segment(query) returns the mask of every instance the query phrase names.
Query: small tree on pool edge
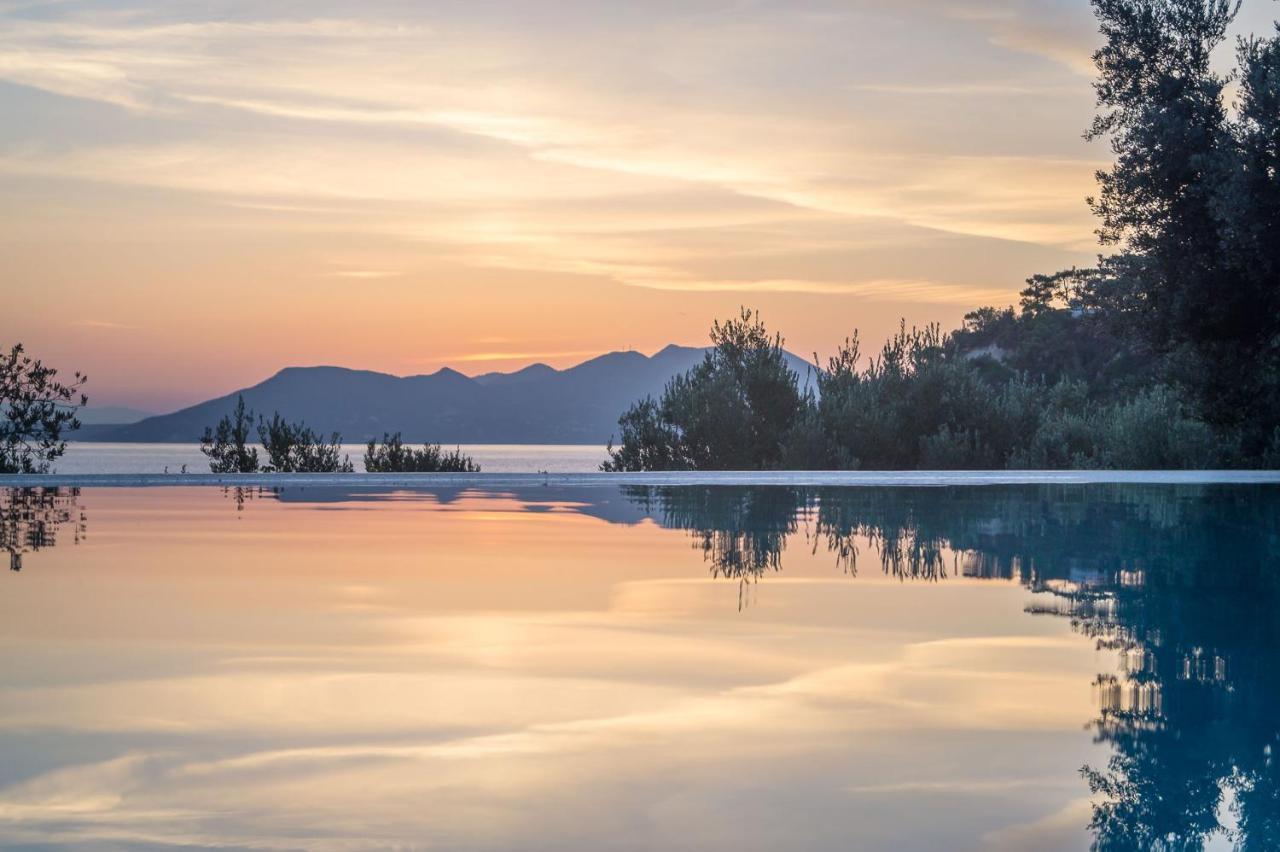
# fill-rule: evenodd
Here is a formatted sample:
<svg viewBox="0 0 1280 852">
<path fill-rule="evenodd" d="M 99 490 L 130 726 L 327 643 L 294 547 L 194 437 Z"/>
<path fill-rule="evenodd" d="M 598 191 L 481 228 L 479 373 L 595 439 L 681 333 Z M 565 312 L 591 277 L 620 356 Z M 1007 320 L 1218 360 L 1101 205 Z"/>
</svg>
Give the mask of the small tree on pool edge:
<svg viewBox="0 0 1280 852">
<path fill-rule="evenodd" d="M 0 474 L 47 473 L 51 462 L 65 454 L 66 442 L 62 437 L 64 431 L 72 431 L 80 427 L 77 410 L 87 404 L 87 397 L 81 391 L 88 378 L 77 371 L 71 383 L 57 382 L 57 370 L 27 355 L 22 344 L 15 344 L 7 354 L 0 355 Z"/>
<path fill-rule="evenodd" d="M 247 446 L 250 439 L 254 416 L 253 411 L 247 411 L 241 395 L 232 414 L 223 417 L 215 428 L 206 427 L 201 443 L 201 452 L 209 458 L 210 470 L 214 473 L 252 473 L 259 471 L 259 459 L 257 450 Z"/>
</svg>

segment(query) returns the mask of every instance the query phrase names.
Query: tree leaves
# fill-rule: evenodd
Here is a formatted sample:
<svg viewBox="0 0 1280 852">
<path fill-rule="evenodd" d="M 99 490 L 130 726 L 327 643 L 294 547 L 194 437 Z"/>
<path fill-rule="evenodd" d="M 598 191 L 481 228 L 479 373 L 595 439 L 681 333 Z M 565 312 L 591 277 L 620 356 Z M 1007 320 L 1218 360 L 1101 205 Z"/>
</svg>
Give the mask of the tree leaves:
<svg viewBox="0 0 1280 852">
<path fill-rule="evenodd" d="M 6 355 L 0 355 L 0 441 L 0 473 L 47 473 L 51 463 L 65 453 L 66 443 L 62 438 L 63 432 L 76 430 L 81 425 L 76 415 L 78 408 L 87 404 L 87 398 L 82 391 L 88 377 L 76 372 L 71 383 L 60 383 L 56 378 L 58 371 L 27 355 L 22 344 L 15 344 Z"/>
</svg>

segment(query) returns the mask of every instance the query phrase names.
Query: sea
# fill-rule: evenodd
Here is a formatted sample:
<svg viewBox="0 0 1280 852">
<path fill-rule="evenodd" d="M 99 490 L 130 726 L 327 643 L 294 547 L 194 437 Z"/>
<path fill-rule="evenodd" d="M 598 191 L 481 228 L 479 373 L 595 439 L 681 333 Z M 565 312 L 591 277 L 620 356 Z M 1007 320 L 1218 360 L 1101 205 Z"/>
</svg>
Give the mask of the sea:
<svg viewBox="0 0 1280 852">
<path fill-rule="evenodd" d="M 208 473 L 208 463 L 196 443 L 119 443 L 73 442 L 68 444 L 67 452 L 52 465 L 53 472 L 63 474 L 201 473 Z M 463 444 L 460 448 L 479 464 L 483 472 L 508 473 L 571 473 L 596 471 L 608 455 L 603 445 Z M 346 444 L 343 449 L 349 456 L 357 472 L 363 472 L 364 444 Z"/>
</svg>

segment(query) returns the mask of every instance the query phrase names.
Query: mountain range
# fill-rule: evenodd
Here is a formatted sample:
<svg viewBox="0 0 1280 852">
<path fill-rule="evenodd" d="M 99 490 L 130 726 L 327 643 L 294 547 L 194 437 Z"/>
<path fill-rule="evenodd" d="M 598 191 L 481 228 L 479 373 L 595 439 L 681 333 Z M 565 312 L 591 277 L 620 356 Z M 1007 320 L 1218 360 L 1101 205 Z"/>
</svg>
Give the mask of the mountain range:
<svg viewBox="0 0 1280 852">
<path fill-rule="evenodd" d="M 82 424 L 89 425 L 119 425 L 135 423 L 152 416 L 155 412 L 120 406 L 91 406 L 79 408 L 76 415 Z"/>
<path fill-rule="evenodd" d="M 262 383 L 167 414 L 152 416 L 127 425 L 87 425 L 71 435 L 74 440 L 126 442 L 193 442 L 231 410 L 241 394 L 248 408 L 269 417 L 276 410 L 289 420 L 301 421 L 323 433 L 339 432 L 347 443 L 362 442 L 400 431 L 405 441 L 456 444 L 506 443 L 603 444 L 618 433 L 617 418 L 632 402 L 647 395 L 658 395 L 668 380 L 699 363 L 705 349 L 670 345 L 650 356 L 634 351 L 612 352 L 560 371 L 540 362 L 511 373 L 493 372 L 470 377 L 448 367 L 431 374 L 400 377 L 383 373 L 329 366 L 285 368 Z M 788 363 L 806 385 L 814 385 L 813 365 L 787 352 Z"/>
</svg>

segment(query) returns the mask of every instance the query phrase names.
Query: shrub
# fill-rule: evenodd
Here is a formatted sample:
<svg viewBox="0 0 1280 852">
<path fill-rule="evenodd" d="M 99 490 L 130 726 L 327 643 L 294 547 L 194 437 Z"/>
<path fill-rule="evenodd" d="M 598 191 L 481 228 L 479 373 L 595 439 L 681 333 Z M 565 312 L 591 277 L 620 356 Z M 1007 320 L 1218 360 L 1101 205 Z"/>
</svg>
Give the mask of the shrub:
<svg viewBox="0 0 1280 852">
<path fill-rule="evenodd" d="M 1276 426 L 1273 431 L 1270 442 L 1261 459 L 1261 467 L 1274 470 L 1280 468 L 1280 426 Z"/>
<path fill-rule="evenodd" d="M 960 468 L 1000 467 L 1034 414 L 1039 388 L 1015 378 L 1002 390 L 984 379 L 979 367 L 962 356 L 937 326 L 907 330 L 904 324 L 863 370 L 858 367 L 860 356 L 856 335 L 845 342 L 819 376 L 819 396 L 815 403 L 820 428 L 829 447 L 828 462 L 835 467 L 871 469 Z"/>
<path fill-rule="evenodd" d="M 253 420 L 253 412 L 246 409 L 243 397 L 239 395 L 236 407 L 231 415 L 224 416 L 215 428 L 206 427 L 204 435 L 201 439 L 201 452 L 209 459 L 210 469 L 212 473 L 251 473 L 259 471 L 259 458 L 257 450 L 247 446 L 250 439 L 250 431 Z"/>
<path fill-rule="evenodd" d="M 1087 403 L 1081 397 L 1083 389 L 1073 389 L 1061 397 L 1048 399 L 1040 424 L 1026 449 L 1013 453 L 1009 466 L 1044 469 L 1067 468 L 1150 469 L 1203 469 L 1221 464 L 1228 455 L 1222 441 L 1208 425 L 1189 414 L 1189 407 L 1179 394 L 1168 386 L 1158 385 L 1139 393 L 1132 400 L 1104 405 Z"/>
<path fill-rule="evenodd" d="M 1159 385 L 1140 393 L 1130 402 L 1111 405 L 1099 412 L 1096 425 L 1098 466 L 1123 469 L 1202 469 L 1218 466 L 1222 455 L 1220 441 L 1208 425 L 1189 416 L 1187 405 L 1177 393 L 1167 386 Z"/>
<path fill-rule="evenodd" d="M 1053 308 L 1036 301 L 1022 316 L 992 311 L 971 314 L 964 332 L 945 336 L 936 325 L 908 330 L 904 325 L 864 367 L 855 333 L 818 372 L 818 394 L 800 394 L 795 374 L 781 366 L 781 338 L 769 338 L 753 314 L 744 312 L 737 328 L 716 324 L 712 332 L 718 348 L 698 368 L 671 381 L 659 402 L 648 398 L 635 403 L 619 420 L 623 441 L 602 469 L 617 471 L 788 467 L 792 469 L 1205 468 L 1225 463 L 1280 463 L 1280 429 L 1276 432 L 1270 456 L 1248 457 L 1237 434 L 1217 431 L 1194 414 L 1189 403 L 1170 385 L 1152 384 L 1131 371 L 1135 362 L 1117 356 L 1106 362 L 1119 371 L 1099 388 L 1062 369 L 1054 381 L 990 361 L 997 334 L 1013 346 L 1026 316 L 1036 323 L 1034 346 L 1047 358 L 1052 335 L 1074 335 L 1078 329 Z M 764 430 L 762 401 L 773 400 L 778 409 Z M 959 341 L 980 342 L 987 351 L 973 359 Z M 768 394 L 751 395 L 755 380 L 769 387 Z M 750 346 L 733 345 L 744 338 Z"/>
<path fill-rule="evenodd" d="M 444 453 L 439 444 L 428 444 L 418 448 L 404 445 L 399 432 L 392 435 L 384 434 L 381 445 L 372 440 L 368 443 L 364 457 L 365 470 L 375 473 L 410 472 L 455 472 L 466 473 L 479 472 L 480 468 L 471 457 L 463 454 L 459 448 Z"/>
<path fill-rule="evenodd" d="M 353 472 L 353 466 L 348 457 L 341 456 L 341 435 L 335 432 L 327 442 L 317 433 L 302 423 L 289 423 L 276 412 L 270 421 L 259 420 L 258 430 L 260 439 L 267 456 L 267 463 L 263 468 L 264 472 L 348 473 Z"/>
<path fill-rule="evenodd" d="M 606 449 L 610 458 L 600 466 L 605 472 L 688 470 L 692 466 L 683 452 L 681 434 L 677 427 L 664 419 L 661 406 L 650 396 L 636 403 L 619 418 L 621 442 L 616 448 L 611 439 Z"/>
</svg>

